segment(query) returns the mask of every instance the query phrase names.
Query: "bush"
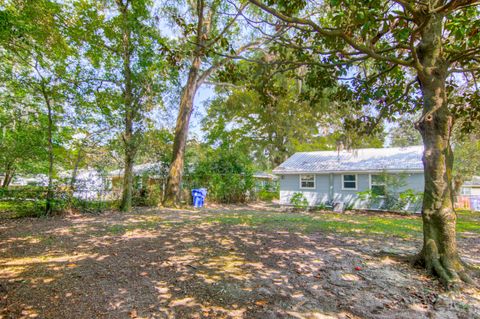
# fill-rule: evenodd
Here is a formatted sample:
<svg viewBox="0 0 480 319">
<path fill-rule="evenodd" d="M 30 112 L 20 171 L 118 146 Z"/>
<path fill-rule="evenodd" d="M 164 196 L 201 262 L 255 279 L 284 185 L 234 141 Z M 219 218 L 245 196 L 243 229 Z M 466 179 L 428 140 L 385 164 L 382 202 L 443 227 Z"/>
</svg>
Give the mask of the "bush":
<svg viewBox="0 0 480 319">
<path fill-rule="evenodd" d="M 189 175 L 191 188 L 206 188 L 208 192 L 206 197 L 210 200 L 221 203 L 238 203 L 246 202 L 249 194 L 253 191 L 254 185 L 253 170 L 250 160 L 241 152 L 220 148 L 209 152 L 205 158 L 199 161 L 190 177 Z"/>
<path fill-rule="evenodd" d="M 303 194 L 304 193 L 298 192 L 297 192 L 293 194 L 290 200 L 290 203 L 297 209 L 306 209 L 308 206 L 308 201 Z"/>
<path fill-rule="evenodd" d="M 270 183 L 266 183 L 265 185 L 261 186 L 259 190 L 258 189 L 256 195 L 259 200 L 266 201 L 271 201 L 274 199 L 279 199 L 280 195 L 279 189 L 279 185 L 278 184 Z"/>
<path fill-rule="evenodd" d="M 367 208 L 371 208 L 377 206 L 376 208 L 384 210 L 406 210 L 411 205 L 416 205 L 422 200 L 423 196 L 423 192 L 416 192 L 412 189 L 408 189 L 404 191 L 399 193 L 388 191 L 382 196 L 377 194 L 371 190 L 362 191 L 357 193 L 359 199 L 366 202 Z"/>
</svg>

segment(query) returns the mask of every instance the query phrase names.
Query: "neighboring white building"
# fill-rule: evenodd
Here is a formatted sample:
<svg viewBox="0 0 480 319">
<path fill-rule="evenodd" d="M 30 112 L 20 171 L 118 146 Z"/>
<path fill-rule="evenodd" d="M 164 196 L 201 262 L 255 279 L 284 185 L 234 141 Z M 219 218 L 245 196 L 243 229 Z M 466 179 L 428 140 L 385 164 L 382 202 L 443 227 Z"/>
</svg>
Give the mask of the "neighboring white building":
<svg viewBox="0 0 480 319">
<path fill-rule="evenodd" d="M 471 180 L 470 181 L 466 181 L 462 186 L 460 191 L 461 195 L 472 196 L 480 196 L 480 176 L 473 176 Z"/>
<path fill-rule="evenodd" d="M 462 209 L 466 209 L 476 211 L 480 211 L 480 176 L 473 176 L 471 180 L 464 183 L 461 188 L 460 194 L 457 198 L 456 208 Z"/>
<path fill-rule="evenodd" d="M 358 192 L 373 189 L 381 191 L 386 186 L 381 177 L 385 174 L 401 174 L 405 180 L 405 185 L 398 188 L 399 193 L 410 188 L 416 192 L 424 192 L 424 173 L 422 160 L 423 146 L 413 146 L 413 147 L 370 149 L 360 149 L 349 151 L 325 151 L 296 153 L 272 171 L 280 177 L 280 205 L 290 205 L 293 194 L 301 192 L 308 201 L 309 205 L 313 206 L 338 202 L 353 207 L 360 208 L 361 204 L 358 200 Z"/>
</svg>

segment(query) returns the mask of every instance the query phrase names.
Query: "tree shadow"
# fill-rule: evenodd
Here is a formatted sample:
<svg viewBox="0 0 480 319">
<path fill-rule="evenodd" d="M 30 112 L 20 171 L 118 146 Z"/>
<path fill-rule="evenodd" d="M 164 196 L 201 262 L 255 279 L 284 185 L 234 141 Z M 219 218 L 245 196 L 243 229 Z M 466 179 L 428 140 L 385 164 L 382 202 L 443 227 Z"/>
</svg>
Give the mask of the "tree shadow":
<svg viewBox="0 0 480 319">
<path fill-rule="evenodd" d="M 320 233 L 306 234 L 208 222 L 194 216 L 195 222 L 188 222 L 191 215 L 177 216 L 150 211 L 138 214 L 110 215 L 81 219 L 59 219 L 54 222 L 22 224 L 4 228 L 7 232 L 0 235 L 2 258 L 0 262 L 0 316 L 7 318 L 287 318 L 345 318 L 426 317 L 433 311 L 456 309 L 460 313 L 467 315 L 479 310 L 480 300 L 471 300 L 470 308 L 460 309 L 455 297 L 445 298 L 443 306 L 434 308 L 439 297 L 440 285 L 419 271 L 388 257 L 375 256 L 376 249 L 386 244 L 380 240 L 365 240 L 345 235 Z M 387 243 L 392 246 L 406 244 L 400 240 Z"/>
</svg>

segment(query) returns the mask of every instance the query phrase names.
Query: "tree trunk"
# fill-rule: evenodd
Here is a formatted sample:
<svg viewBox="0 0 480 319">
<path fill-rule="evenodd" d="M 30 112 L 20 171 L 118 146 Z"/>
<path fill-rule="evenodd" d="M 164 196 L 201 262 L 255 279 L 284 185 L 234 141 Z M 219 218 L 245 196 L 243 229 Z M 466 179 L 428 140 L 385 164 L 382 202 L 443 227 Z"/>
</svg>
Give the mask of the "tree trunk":
<svg viewBox="0 0 480 319">
<path fill-rule="evenodd" d="M 9 163 L 6 168 L 5 171 L 5 176 L 1 187 L 3 188 L 7 188 L 10 184 L 13 178 L 15 171 L 12 167 L 14 165 Z"/>
<path fill-rule="evenodd" d="M 53 210 L 53 171 L 54 167 L 53 166 L 54 162 L 53 145 L 53 112 L 51 102 L 48 94 L 44 85 L 42 83 L 42 91 L 45 101 L 47 107 L 48 115 L 48 129 L 47 133 L 48 143 L 48 157 L 49 161 L 48 178 L 48 182 L 46 198 L 45 214 L 48 215 L 52 214 Z"/>
<path fill-rule="evenodd" d="M 119 209 L 124 212 L 128 212 L 131 210 L 132 206 L 133 182 L 133 174 L 134 156 L 132 156 L 131 152 L 128 147 L 126 147 L 125 158 L 125 164 L 123 180 L 123 187 L 121 204 Z"/>
<path fill-rule="evenodd" d="M 80 146 L 75 162 L 70 181 L 70 189 L 72 192 L 72 194 L 75 190 L 76 179 L 78 172 L 79 165 L 82 158 L 82 151 L 81 147 L 83 146 Z"/>
<path fill-rule="evenodd" d="M 448 72 L 448 62 L 444 60 L 441 39 L 443 17 L 439 16 L 432 18 L 422 32 L 422 36 L 418 49 L 418 55 L 422 68 L 418 73 L 418 77 L 423 95 L 423 114 L 418 124 L 418 128 L 422 136 L 425 150 L 423 156 L 425 183 L 424 197 L 422 213 L 424 238 L 423 247 L 418 257 L 418 261 L 425 266 L 427 270 L 439 276 L 444 282 L 448 286 L 461 280 L 470 281 L 458 254 L 456 239 L 456 215 L 453 208 L 452 180 L 453 154 L 450 144 L 450 140 L 453 124 L 453 118 L 448 108 L 445 83 Z"/>
<path fill-rule="evenodd" d="M 122 43 L 123 65 L 123 74 L 125 86 L 124 88 L 123 97 L 125 117 L 125 130 L 123 135 L 123 139 L 125 151 L 125 161 L 122 197 L 120 206 L 120 210 L 124 212 L 130 212 L 132 205 L 133 181 L 133 168 L 137 147 L 134 137 L 133 125 L 136 112 L 134 103 L 133 102 L 133 88 L 131 66 L 131 49 L 130 45 L 131 37 L 131 31 L 129 27 L 128 14 L 128 7 L 119 2 L 119 6 L 123 19 Z"/>
<path fill-rule="evenodd" d="M 183 90 L 180 105 L 179 113 L 177 118 L 173 148 L 173 154 L 172 161 L 170 166 L 165 195 L 163 202 L 163 206 L 177 206 L 180 204 L 181 196 L 181 187 L 184 165 L 184 160 L 185 150 L 189 127 L 190 119 L 193 109 L 194 97 L 196 93 L 200 66 L 201 61 L 199 57 L 195 57 L 190 69 L 187 83 Z"/>
</svg>

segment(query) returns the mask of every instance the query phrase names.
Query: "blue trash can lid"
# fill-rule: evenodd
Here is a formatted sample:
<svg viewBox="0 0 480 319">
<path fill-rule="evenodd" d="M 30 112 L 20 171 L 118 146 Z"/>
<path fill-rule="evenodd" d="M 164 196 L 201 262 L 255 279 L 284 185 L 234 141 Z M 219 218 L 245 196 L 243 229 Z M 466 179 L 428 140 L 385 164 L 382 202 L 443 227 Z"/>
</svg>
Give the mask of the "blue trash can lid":
<svg viewBox="0 0 480 319">
<path fill-rule="evenodd" d="M 207 193 L 207 189 L 203 188 L 198 188 L 200 189 L 192 189 L 192 196 L 197 196 L 206 197 Z"/>
</svg>

